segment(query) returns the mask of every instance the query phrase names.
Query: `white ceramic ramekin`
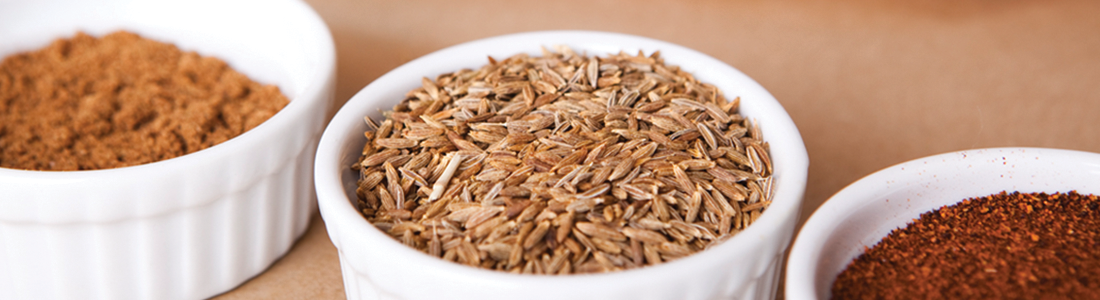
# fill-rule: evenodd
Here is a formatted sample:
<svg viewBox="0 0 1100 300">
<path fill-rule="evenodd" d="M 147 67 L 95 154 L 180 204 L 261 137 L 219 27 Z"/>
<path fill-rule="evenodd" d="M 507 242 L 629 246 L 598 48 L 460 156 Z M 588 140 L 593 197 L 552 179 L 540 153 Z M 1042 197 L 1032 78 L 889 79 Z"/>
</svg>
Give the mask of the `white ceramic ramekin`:
<svg viewBox="0 0 1100 300">
<path fill-rule="evenodd" d="M 146 37 L 174 44 L 184 50 L 224 59 L 230 66 L 259 82 L 277 84 L 291 101 L 287 106 L 263 124 L 229 141 L 185 156 L 139 166 L 93 171 L 52 172 L 0 169 L 0 299 L 201 299 L 225 292 L 264 270 L 287 250 L 306 228 L 313 205 L 312 161 L 334 90 L 335 53 L 331 35 L 319 16 L 304 2 L 288 0 L 222 1 L 218 0 L 182 1 L 4 1 L 0 2 L 0 56 L 37 49 L 58 38 L 69 38 L 79 30 L 98 36 L 123 28 Z"/>
<path fill-rule="evenodd" d="M 808 157 L 799 133 L 789 116 L 775 99 L 752 79 L 724 63 L 701 53 L 674 44 L 641 37 L 609 33 L 574 31 L 553 31 L 515 34 L 475 41 L 447 48 L 412 61 L 382 76 L 355 95 L 337 114 L 326 130 L 319 147 L 315 166 L 319 205 L 331 239 L 338 249 L 348 299 L 707 299 L 720 298 L 771 299 L 774 294 L 782 259 L 796 224 L 806 182 Z M 741 113 L 758 121 L 766 139 L 770 144 L 776 175 L 774 201 L 757 222 L 731 239 L 708 250 L 665 264 L 613 273 L 559 276 L 518 275 L 469 267 L 434 258 L 403 245 L 369 224 L 353 207 L 357 174 L 348 169 L 358 157 L 365 141 L 363 116 L 369 115 L 380 120 L 380 110 L 390 110 L 410 90 L 421 85 L 421 79 L 465 68 L 476 68 L 488 63 L 487 57 L 504 58 L 520 53 L 540 55 L 540 46 L 549 46 L 566 45 L 578 52 L 602 56 L 623 51 L 630 53 L 659 51 L 668 64 L 675 65 L 720 88 L 728 98 L 741 97 Z"/>
<path fill-rule="evenodd" d="M 1055 193 L 1075 190 L 1081 193 L 1100 194 L 1100 154 L 1066 150 L 1035 148 L 994 148 L 961 151 L 922 158 L 892 166 L 867 176 L 844 188 L 824 203 L 803 226 L 791 250 L 786 271 L 785 294 L 788 299 L 829 299 L 836 276 L 867 247 L 875 245 L 893 229 L 903 227 L 922 213 L 969 198 L 986 196 L 1006 191 Z"/>
</svg>

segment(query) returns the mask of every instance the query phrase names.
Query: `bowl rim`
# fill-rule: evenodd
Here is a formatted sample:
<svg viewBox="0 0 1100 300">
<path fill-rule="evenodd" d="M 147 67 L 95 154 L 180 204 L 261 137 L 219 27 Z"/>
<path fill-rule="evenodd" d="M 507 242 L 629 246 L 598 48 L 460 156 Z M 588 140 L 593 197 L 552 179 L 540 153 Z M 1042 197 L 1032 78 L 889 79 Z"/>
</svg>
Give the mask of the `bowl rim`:
<svg viewBox="0 0 1100 300">
<path fill-rule="evenodd" d="M 277 5 L 284 8 L 280 17 L 285 22 L 294 22 L 300 25 L 294 36 L 300 37 L 299 43 L 308 46 L 314 66 L 295 95 L 289 95 L 283 90 L 289 101 L 287 105 L 259 125 L 232 138 L 201 150 L 172 158 L 136 165 L 107 169 L 64 171 L 30 170 L 0 167 L 0 180 L 7 178 L 51 186 L 66 186 L 76 184 L 92 186 L 105 182 L 155 176 L 160 177 L 168 176 L 230 157 L 265 140 L 277 139 L 283 129 L 294 125 L 298 120 L 309 119 L 319 105 L 327 108 L 331 106 L 331 86 L 335 84 L 336 54 L 332 34 L 318 13 L 309 5 L 300 0 L 265 1 L 265 5 Z M 206 198 L 192 203 L 161 203 L 150 209 L 114 214 L 106 219 L 115 220 L 154 215 L 182 208 L 200 206 L 217 200 L 219 198 Z M 29 211 L 42 208 L 41 203 L 28 205 L 23 197 L 0 197 L 0 207 L 13 208 Z M 71 197 L 63 199 L 48 199 L 52 203 L 49 207 L 59 207 L 87 202 L 85 198 Z M 180 49 L 184 51 L 197 51 L 203 56 L 217 56 L 203 53 L 202 49 Z M 176 44 L 174 40 L 162 38 L 151 38 L 165 43 Z M 72 32 L 84 31 L 79 22 Z M 117 26 L 126 21 L 109 21 Z M 12 2 L 17 6 L 30 3 Z M 60 220 L 43 221 L 56 224 Z M 90 220 L 69 220 L 76 223 Z M 136 201 L 141 199 L 131 199 L 127 202 Z M 92 218 L 101 221 L 101 217 Z M 15 222 L 28 221 L 20 219 Z M 35 201 L 47 199 L 31 199 Z"/>
<path fill-rule="evenodd" d="M 288 97 L 289 103 L 274 115 L 255 127 L 235 137 L 198 151 L 167 159 L 136 165 L 115 168 L 88 170 L 59 171 L 53 170 L 31 170 L 0 167 L 0 177 L 7 176 L 48 180 L 69 180 L 99 177 L 122 176 L 127 173 L 155 171 L 159 168 L 166 169 L 177 169 L 184 168 L 196 161 L 204 160 L 209 156 L 220 156 L 232 151 L 239 144 L 254 142 L 262 136 L 276 135 L 276 125 L 294 120 L 307 113 L 310 102 L 325 101 L 323 93 L 329 80 L 335 75 L 335 47 L 331 33 L 320 16 L 313 8 L 300 1 L 290 1 L 282 0 L 284 4 L 292 6 L 292 10 L 300 15 L 296 17 L 308 31 L 301 35 L 316 46 L 322 56 L 314 73 L 308 78 L 313 78 L 304 87 L 297 97 Z M 160 42 L 174 44 L 174 41 L 155 39 Z M 180 49 L 184 51 L 196 51 L 196 49 Z"/>
<path fill-rule="evenodd" d="M 876 202 L 877 198 L 868 196 L 888 189 L 885 182 L 922 182 L 926 180 L 901 180 L 909 174 L 906 170 L 922 169 L 932 174 L 960 163 L 960 159 L 1003 158 L 1008 155 L 1034 157 L 1074 158 L 1080 161 L 1091 161 L 1100 165 L 1100 153 L 1066 149 L 1035 147 L 993 147 L 953 151 L 917 158 L 892 165 L 864 176 L 846 186 L 827 199 L 806 221 L 799 230 L 791 247 L 786 267 L 785 294 L 793 299 L 817 299 L 817 284 L 819 264 L 822 258 L 822 250 L 840 224 L 852 217 L 845 213 L 857 211 L 866 204 Z"/>
<path fill-rule="evenodd" d="M 797 219 L 805 187 L 809 161 L 804 144 L 793 121 L 775 98 L 752 79 L 726 63 L 702 53 L 676 44 L 644 37 L 618 33 L 594 31 L 563 30 L 522 32 L 480 39 L 444 48 L 415 59 L 386 73 L 355 94 L 337 113 L 323 134 L 315 163 L 315 180 L 320 210 L 333 242 L 344 256 L 343 242 L 347 238 L 349 243 L 374 247 L 379 251 L 394 254 L 393 259 L 404 260 L 452 275 L 475 276 L 490 280 L 510 280 L 515 283 L 567 285 L 594 280 L 637 280 L 660 274 L 686 274 L 694 266 L 705 263 L 715 256 L 747 251 L 744 247 L 738 248 L 737 244 L 759 238 L 764 231 L 782 227 L 782 222 L 790 218 Z M 435 258 L 399 243 L 370 224 L 354 209 L 344 188 L 340 160 L 345 159 L 343 151 L 349 146 L 345 137 L 361 136 L 361 131 L 354 130 L 366 125 L 353 125 L 370 112 L 359 107 L 371 107 L 363 103 L 379 102 L 372 94 L 386 91 L 392 84 L 436 75 L 406 76 L 410 74 L 425 73 L 416 70 L 422 65 L 429 64 L 457 54 L 464 63 L 469 54 L 461 55 L 462 51 L 490 52 L 484 49 L 498 43 L 518 41 L 531 40 L 545 41 L 524 46 L 515 53 L 536 51 L 538 45 L 567 44 L 577 50 L 579 44 L 598 44 L 612 46 L 623 51 L 644 50 L 660 50 L 662 57 L 672 65 L 681 65 L 669 57 L 682 56 L 683 61 L 700 61 L 694 64 L 711 64 L 710 68 L 721 69 L 724 80 L 735 82 L 740 88 L 739 92 L 761 99 L 754 100 L 771 114 L 770 123 L 762 126 L 774 157 L 783 157 L 782 162 L 776 162 L 776 197 L 769 209 L 749 228 L 709 249 L 669 262 L 624 271 L 566 276 L 520 275 L 472 267 Z M 774 141 L 782 141 L 781 155 L 775 155 Z M 591 55 L 604 55 L 587 49 L 583 53 Z"/>
</svg>

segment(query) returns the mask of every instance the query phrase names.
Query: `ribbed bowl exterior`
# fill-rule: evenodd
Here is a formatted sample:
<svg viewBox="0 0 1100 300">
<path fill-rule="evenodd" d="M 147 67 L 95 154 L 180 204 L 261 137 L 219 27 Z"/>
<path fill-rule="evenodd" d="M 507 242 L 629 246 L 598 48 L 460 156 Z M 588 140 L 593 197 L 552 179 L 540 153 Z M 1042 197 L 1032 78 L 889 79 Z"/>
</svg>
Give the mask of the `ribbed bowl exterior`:
<svg viewBox="0 0 1100 300">
<path fill-rule="evenodd" d="M 257 274 L 286 252 L 307 227 L 313 200 L 310 171 L 311 146 L 288 150 L 279 168 L 240 185 L 225 185 L 220 197 L 208 203 L 145 217 L 97 222 L 49 223 L 0 221 L 0 299 L 198 299 L 210 297 L 230 289 Z M 181 190 L 208 188 L 208 181 L 223 180 L 242 175 L 231 170 L 211 173 L 174 174 Z M 181 201 L 188 193 L 166 193 L 155 190 L 117 191 L 115 196 L 154 201 Z M 105 196 L 107 191 L 98 191 L 93 194 Z"/>
<path fill-rule="evenodd" d="M 338 249 L 347 299 L 625 299 L 770 299 L 774 297 L 783 255 L 792 238 L 805 187 L 809 161 L 800 134 L 782 106 L 765 90 L 748 77 L 717 59 L 674 44 L 641 37 L 612 33 L 581 31 L 551 31 L 514 34 L 470 42 L 444 49 L 412 61 L 380 77 L 349 100 L 328 125 L 319 147 L 315 168 L 319 207 L 331 240 Z M 468 267 L 426 255 L 398 242 L 367 222 L 353 207 L 357 175 L 346 167 L 356 162 L 365 140 L 363 116 L 368 115 L 379 121 L 378 110 L 390 110 L 408 91 L 421 85 L 420 79 L 464 68 L 476 68 L 485 64 L 487 55 L 499 59 L 521 53 L 539 55 L 540 46 L 566 45 L 589 55 L 604 55 L 621 51 L 628 53 L 659 51 L 668 64 L 681 66 L 701 81 L 716 84 L 730 100 L 740 96 L 742 114 L 759 122 L 765 141 L 770 142 L 775 171 L 774 201 L 755 223 L 733 237 L 704 251 L 673 261 L 653 266 L 613 273 L 557 276 L 519 275 Z"/>
<path fill-rule="evenodd" d="M 148 38 L 175 44 L 181 49 L 225 60 L 229 66 L 261 83 L 276 84 L 291 102 L 267 121 L 237 137 L 201 151 L 158 162 L 116 169 L 59 172 L 31 171 L 0 168 L 0 299 L 203 299 L 223 293 L 257 275 L 287 251 L 308 226 L 310 214 L 316 207 L 313 179 L 313 160 L 333 97 L 335 81 L 335 51 L 331 34 L 319 16 L 304 2 L 293 0 L 93 1 L 71 0 L 47 0 L 39 1 L 0 1 L 0 56 L 36 49 L 56 38 L 68 37 L 80 30 L 96 36 L 119 30 L 128 30 Z"/>
<path fill-rule="evenodd" d="M 420 270 L 398 269 L 409 267 L 398 261 L 383 259 L 369 259 L 365 261 L 357 261 L 351 258 L 366 256 L 385 257 L 384 254 L 362 251 L 353 255 L 340 252 L 340 263 L 347 299 L 373 299 L 386 300 L 409 299 L 428 299 L 435 295 L 470 295 L 493 294 L 488 299 L 605 299 L 642 300 L 679 299 L 745 299 L 766 300 L 775 299 L 777 285 L 782 267 L 783 253 L 763 252 L 757 257 L 742 258 L 746 260 L 761 259 L 755 264 L 746 266 L 732 262 L 728 263 L 716 262 L 709 267 L 695 270 L 698 276 L 660 276 L 645 283 L 631 284 L 625 281 L 618 284 L 595 288 L 584 286 L 585 276 L 580 276 L 580 281 L 572 280 L 554 284 L 542 284 L 534 283 L 515 286 L 501 286 L 485 287 L 486 280 L 472 280 L 450 277 L 445 274 L 434 274 L 427 276 Z M 420 288 L 413 286 L 415 282 L 421 283 Z M 739 265 L 734 269 L 728 269 L 730 265 Z M 529 276 L 532 281 L 538 277 Z M 453 299 L 464 299 L 467 297 L 457 297 Z M 447 284 L 435 284 L 443 281 Z"/>
</svg>

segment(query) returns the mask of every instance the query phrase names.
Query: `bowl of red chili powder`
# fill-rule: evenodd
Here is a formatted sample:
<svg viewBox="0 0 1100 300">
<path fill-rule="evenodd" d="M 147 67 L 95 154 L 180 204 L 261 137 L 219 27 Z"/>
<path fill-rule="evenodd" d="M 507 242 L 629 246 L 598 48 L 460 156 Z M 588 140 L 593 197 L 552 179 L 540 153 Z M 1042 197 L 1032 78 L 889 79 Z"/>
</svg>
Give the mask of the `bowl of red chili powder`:
<svg viewBox="0 0 1100 300">
<path fill-rule="evenodd" d="M 259 273 L 284 254 L 305 230 L 315 206 L 311 162 L 333 94 L 335 57 L 332 37 L 319 15 L 301 1 L 0 1 L 0 175 L 0 299 L 202 299 L 227 291 Z"/>
<path fill-rule="evenodd" d="M 810 217 L 796 238 L 787 264 L 786 295 L 793 299 L 1028 299 L 1044 298 L 1080 299 L 1100 297 L 1100 197 L 1100 154 L 1067 150 L 1035 148 L 994 148 L 961 151 L 922 158 L 895 165 L 862 178 L 836 193 Z"/>
</svg>

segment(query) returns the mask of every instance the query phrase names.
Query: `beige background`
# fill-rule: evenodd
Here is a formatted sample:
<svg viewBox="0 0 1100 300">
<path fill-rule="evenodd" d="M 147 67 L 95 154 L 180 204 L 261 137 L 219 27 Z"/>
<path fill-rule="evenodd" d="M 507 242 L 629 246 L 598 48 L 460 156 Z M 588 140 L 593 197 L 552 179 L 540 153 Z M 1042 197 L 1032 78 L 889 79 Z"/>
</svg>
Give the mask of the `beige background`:
<svg viewBox="0 0 1100 300">
<path fill-rule="evenodd" d="M 419 56 L 457 43 L 508 33 L 537 30 L 578 29 L 620 32 L 670 41 L 706 53 L 732 65 L 758 81 L 784 105 L 800 129 L 810 154 L 811 164 L 802 218 L 808 217 L 827 197 L 859 178 L 887 166 L 923 156 L 964 149 L 1009 146 L 1051 147 L 1100 152 L 1100 1 L 934 1 L 930 0 L 856 1 L 651 1 L 568 0 L 548 1 L 387 1 L 309 0 L 326 22 L 334 35 L 338 57 L 337 107 L 381 74 Z M 220 299 L 344 299 L 336 251 L 330 242 L 318 214 L 308 232 L 284 258 L 260 275 Z"/>
</svg>

